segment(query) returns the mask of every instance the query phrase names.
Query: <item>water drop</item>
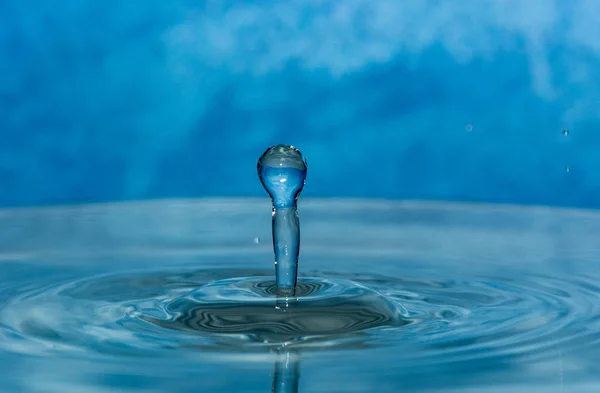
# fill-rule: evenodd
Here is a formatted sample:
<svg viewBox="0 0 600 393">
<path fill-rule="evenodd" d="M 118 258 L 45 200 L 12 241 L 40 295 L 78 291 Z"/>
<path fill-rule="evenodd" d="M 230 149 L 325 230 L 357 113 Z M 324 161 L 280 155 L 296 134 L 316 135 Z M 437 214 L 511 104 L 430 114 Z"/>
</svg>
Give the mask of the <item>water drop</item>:
<svg viewBox="0 0 600 393">
<path fill-rule="evenodd" d="M 568 173 L 570 172 L 570 167 L 568 166 L 566 167 L 565 168 L 565 172 Z"/>
<path fill-rule="evenodd" d="M 563 129 L 562 133 L 564 137 L 565 136 L 569 136 L 570 131 L 567 129 Z"/>
<path fill-rule="evenodd" d="M 257 169 L 261 183 L 271 198 L 273 207 L 272 214 L 272 222 L 273 244 L 275 256 L 276 283 L 279 295 L 288 296 L 294 296 L 297 279 L 297 273 L 300 239 L 299 220 L 297 210 L 297 199 L 304 186 L 307 172 L 306 161 L 298 149 L 288 145 L 276 145 L 267 149 L 258 160 Z"/>
<path fill-rule="evenodd" d="M 253 241 L 254 241 L 255 244 L 260 244 L 260 238 L 258 237 L 254 237 Z"/>
<path fill-rule="evenodd" d="M 472 124 L 468 124 L 465 126 L 465 130 L 468 132 L 472 132 L 473 128 Z"/>
</svg>

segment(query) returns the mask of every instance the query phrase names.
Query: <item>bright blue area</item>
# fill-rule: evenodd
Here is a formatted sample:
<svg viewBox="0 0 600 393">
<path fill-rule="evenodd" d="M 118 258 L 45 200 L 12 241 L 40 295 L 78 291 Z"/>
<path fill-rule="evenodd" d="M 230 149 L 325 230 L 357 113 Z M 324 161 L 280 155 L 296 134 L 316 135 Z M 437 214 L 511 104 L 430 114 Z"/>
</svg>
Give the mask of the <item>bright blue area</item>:
<svg viewBox="0 0 600 393">
<path fill-rule="evenodd" d="M 261 166 L 259 171 L 259 175 L 262 180 L 264 186 L 268 193 L 272 198 L 275 208 L 288 208 L 294 206 L 296 199 L 304 184 L 307 174 L 307 170 L 299 170 L 294 168 Z"/>
<path fill-rule="evenodd" d="M 598 44 L 600 3 L 592 1 L 435 1 L 401 2 L 394 0 L 243 2 L 142 1 L 40 0 L 7 0 L 0 2 L 0 206 L 10 206 L 171 197 L 234 196 L 265 196 L 255 174 L 256 160 L 268 145 L 278 143 L 294 144 L 304 153 L 311 169 L 303 196 L 384 197 L 600 207 L 600 48 Z"/>
</svg>

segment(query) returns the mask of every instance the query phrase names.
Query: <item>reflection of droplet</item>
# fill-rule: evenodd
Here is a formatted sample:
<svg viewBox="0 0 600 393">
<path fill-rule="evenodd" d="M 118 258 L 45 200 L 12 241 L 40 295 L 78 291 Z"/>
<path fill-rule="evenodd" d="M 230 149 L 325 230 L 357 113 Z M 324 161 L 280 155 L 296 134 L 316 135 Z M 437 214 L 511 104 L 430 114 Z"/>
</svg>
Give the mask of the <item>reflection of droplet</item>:
<svg viewBox="0 0 600 393">
<path fill-rule="evenodd" d="M 260 242 L 260 238 L 259 237 L 255 237 L 254 239 L 254 243 L 257 244 L 261 243 Z"/>
<path fill-rule="evenodd" d="M 563 136 L 568 136 L 570 132 L 569 131 L 568 129 L 563 129 Z"/>
<path fill-rule="evenodd" d="M 468 132 L 470 132 L 474 129 L 473 128 L 472 124 L 468 124 L 465 126 L 465 130 Z"/>
</svg>

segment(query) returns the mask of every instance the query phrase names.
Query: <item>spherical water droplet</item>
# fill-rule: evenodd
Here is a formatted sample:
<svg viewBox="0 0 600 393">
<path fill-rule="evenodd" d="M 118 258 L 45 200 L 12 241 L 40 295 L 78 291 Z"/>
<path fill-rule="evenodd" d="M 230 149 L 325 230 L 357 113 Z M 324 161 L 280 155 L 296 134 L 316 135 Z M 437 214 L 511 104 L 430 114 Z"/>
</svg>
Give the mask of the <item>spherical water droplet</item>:
<svg viewBox="0 0 600 393">
<path fill-rule="evenodd" d="M 570 131 L 567 129 L 563 129 L 562 134 L 563 132 L 563 136 L 569 136 Z"/>
<path fill-rule="evenodd" d="M 473 128 L 472 124 L 468 124 L 465 126 L 465 130 L 468 132 L 472 132 Z"/>
<path fill-rule="evenodd" d="M 254 237 L 253 241 L 254 241 L 255 244 L 260 244 L 260 238 L 258 237 Z"/>
<path fill-rule="evenodd" d="M 286 145 L 276 145 L 267 149 L 259 159 L 257 167 L 259 177 L 262 184 L 273 200 L 275 207 L 289 207 L 294 205 L 305 183 L 307 169 L 306 162 L 300 151 L 292 146 Z"/>
<path fill-rule="evenodd" d="M 565 172 L 568 173 L 570 172 L 570 167 L 566 166 L 568 167 L 565 167 Z"/>
</svg>

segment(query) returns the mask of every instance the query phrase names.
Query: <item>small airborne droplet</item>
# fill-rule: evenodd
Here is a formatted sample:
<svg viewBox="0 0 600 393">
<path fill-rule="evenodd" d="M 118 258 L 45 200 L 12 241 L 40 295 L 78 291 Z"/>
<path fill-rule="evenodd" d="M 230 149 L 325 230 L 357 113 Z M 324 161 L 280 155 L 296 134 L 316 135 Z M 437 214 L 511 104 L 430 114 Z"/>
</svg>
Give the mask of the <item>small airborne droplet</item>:
<svg viewBox="0 0 600 393">
<path fill-rule="evenodd" d="M 562 133 L 564 137 L 565 136 L 569 136 L 570 131 L 567 129 L 563 129 Z"/>
</svg>

